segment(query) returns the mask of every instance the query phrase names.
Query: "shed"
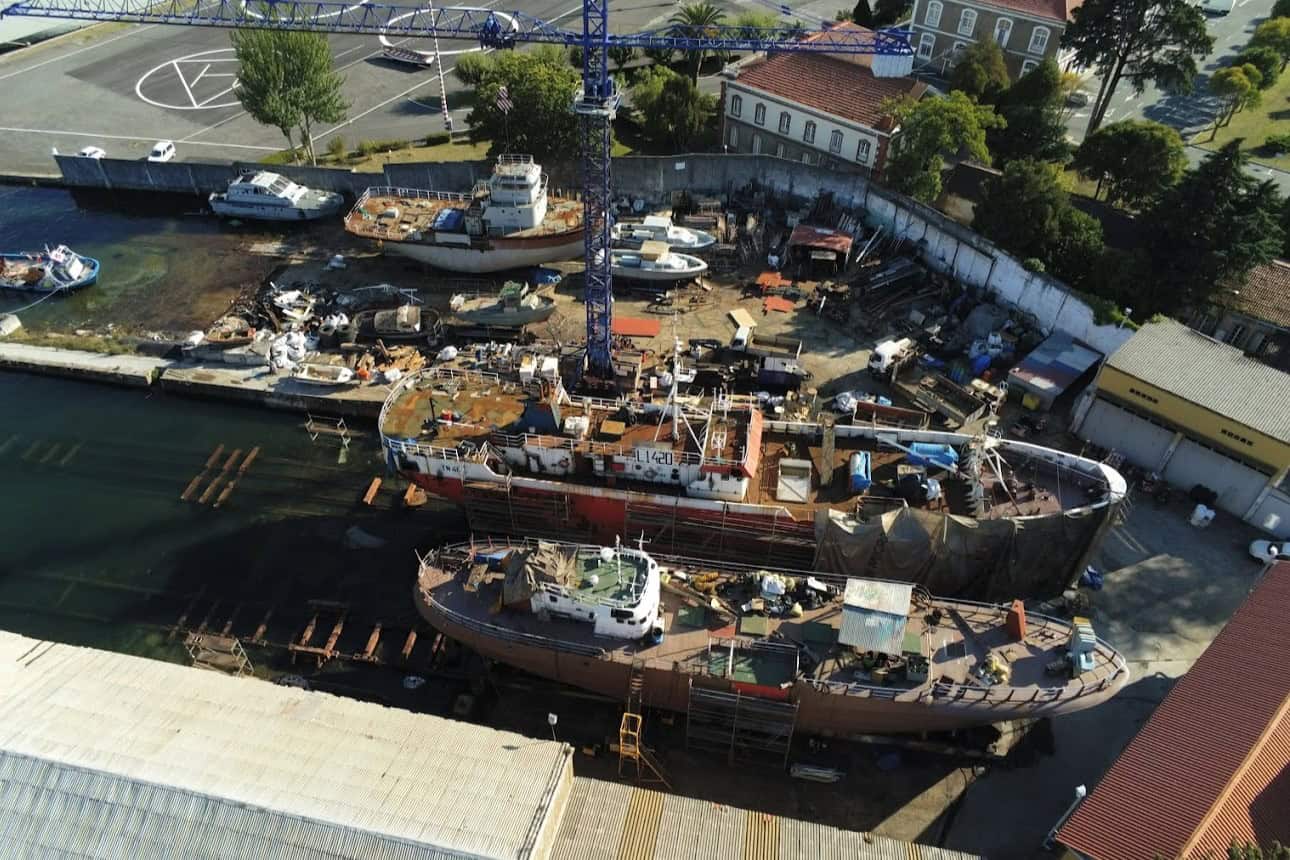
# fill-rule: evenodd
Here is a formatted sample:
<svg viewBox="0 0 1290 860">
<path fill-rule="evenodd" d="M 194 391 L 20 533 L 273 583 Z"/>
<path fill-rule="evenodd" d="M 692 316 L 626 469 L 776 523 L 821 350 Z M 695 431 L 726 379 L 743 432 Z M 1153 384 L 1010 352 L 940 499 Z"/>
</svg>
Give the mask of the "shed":
<svg viewBox="0 0 1290 860">
<path fill-rule="evenodd" d="M 843 615 L 838 641 L 842 644 L 861 650 L 892 654 L 901 654 L 913 587 L 912 583 L 900 583 L 865 579 L 849 578 L 845 589 Z"/>
<path fill-rule="evenodd" d="M 1033 350 L 1024 360 L 1010 371 L 1008 378 L 1010 388 L 1019 389 L 1023 395 L 1023 403 L 1029 408 L 1047 411 L 1051 409 L 1055 400 L 1087 374 L 1103 357 L 1102 353 L 1080 343 L 1065 333 L 1054 333 Z"/>
<path fill-rule="evenodd" d="M 837 259 L 840 263 L 845 264 L 854 240 L 849 234 L 823 227 L 798 224 L 790 235 L 788 246 L 790 255 L 797 249 L 806 249 L 812 252 L 820 251 L 828 254 L 827 259 Z"/>
</svg>

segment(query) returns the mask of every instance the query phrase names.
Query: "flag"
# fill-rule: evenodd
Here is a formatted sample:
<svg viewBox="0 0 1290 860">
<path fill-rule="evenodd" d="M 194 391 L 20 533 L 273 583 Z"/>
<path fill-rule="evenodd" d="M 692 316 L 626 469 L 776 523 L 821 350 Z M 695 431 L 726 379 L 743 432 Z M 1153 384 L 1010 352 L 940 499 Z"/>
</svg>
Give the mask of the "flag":
<svg viewBox="0 0 1290 860">
<path fill-rule="evenodd" d="M 503 86 L 499 88 L 495 102 L 496 106 L 502 113 L 507 114 L 513 108 L 513 104 L 510 98 L 506 87 Z"/>
</svg>

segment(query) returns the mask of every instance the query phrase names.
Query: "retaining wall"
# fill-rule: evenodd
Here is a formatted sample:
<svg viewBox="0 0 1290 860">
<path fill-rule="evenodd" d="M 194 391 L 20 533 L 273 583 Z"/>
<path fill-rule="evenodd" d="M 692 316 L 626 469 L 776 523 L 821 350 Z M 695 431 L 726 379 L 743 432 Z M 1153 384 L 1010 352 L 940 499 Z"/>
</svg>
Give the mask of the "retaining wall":
<svg viewBox="0 0 1290 860">
<path fill-rule="evenodd" d="M 992 291 L 1001 301 L 1034 315 L 1044 329 L 1062 331 L 1109 355 L 1132 334 L 1131 330 L 1095 323 L 1093 310 L 1061 283 L 1045 274 L 1026 271 L 1020 261 L 936 210 L 884 188 L 862 176 L 762 155 L 693 154 L 667 157 L 632 156 L 613 159 L 614 194 L 662 202 L 678 191 L 725 196 L 755 182 L 768 190 L 806 202 L 822 191 L 830 191 L 840 204 L 864 211 L 870 226 L 878 226 L 915 244 L 925 264 L 971 285 Z M 251 163 L 218 164 L 180 161 L 158 164 L 126 159 L 91 159 L 60 155 L 55 157 L 67 185 L 97 188 L 164 191 L 204 195 L 222 189 L 241 172 L 263 166 Z M 465 190 L 489 175 L 489 161 L 389 164 L 380 173 L 301 166 L 277 166 L 272 169 L 306 185 L 356 196 L 372 185 Z M 544 165 L 554 189 L 581 188 L 576 161 Z"/>
</svg>

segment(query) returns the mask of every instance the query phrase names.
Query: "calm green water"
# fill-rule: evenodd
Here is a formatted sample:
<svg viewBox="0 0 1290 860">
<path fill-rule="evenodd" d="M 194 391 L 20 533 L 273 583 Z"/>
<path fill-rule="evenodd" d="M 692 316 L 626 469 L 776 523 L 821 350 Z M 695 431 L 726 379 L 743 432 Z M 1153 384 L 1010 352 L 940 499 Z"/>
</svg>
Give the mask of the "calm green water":
<svg viewBox="0 0 1290 860">
<path fill-rule="evenodd" d="M 25 325 L 34 329 L 68 329 L 103 326 L 110 322 L 130 331 L 150 330 L 179 331 L 204 326 L 222 311 L 241 284 L 258 280 L 273 265 L 270 260 L 240 252 L 248 243 L 278 236 L 253 226 L 231 227 L 212 216 L 200 214 L 201 199 L 180 195 L 92 192 L 0 185 L 0 253 L 29 252 L 62 244 L 102 262 L 99 284 L 71 295 L 52 298 L 21 314 Z M 19 308 L 40 297 L 0 290 L 0 312 Z"/>
<path fill-rule="evenodd" d="M 309 440 L 301 416 L 250 407 L 166 396 L 158 391 L 129 389 L 0 372 L 0 628 L 30 635 L 176 660 L 188 657 L 166 629 L 188 610 L 190 626 L 206 618 L 216 630 L 232 619 L 231 633 L 247 636 L 268 607 L 275 611 L 268 639 L 285 643 L 305 624 L 310 600 L 338 601 L 350 605 L 356 632 L 367 635 L 359 621 L 376 618 L 390 625 L 412 623 L 413 549 L 460 535 L 460 521 L 453 512 L 426 508 L 410 513 L 397 504 L 402 485 L 391 480 L 373 508 L 359 504 L 370 478 L 385 473 L 372 427 L 356 426 L 359 435 L 346 452 L 332 439 Z M 179 264 L 185 240 L 195 246 L 189 256 L 211 253 L 220 228 L 206 219 L 186 219 L 169 211 L 116 214 L 82 209 L 63 191 L 0 188 L 0 247 L 37 247 L 58 227 L 58 241 L 114 261 L 104 284 L 70 300 L 52 300 L 36 310 L 69 318 L 92 308 L 99 291 L 110 298 L 158 276 Z M 261 452 L 222 509 L 181 501 L 179 496 L 218 446 L 224 445 L 220 466 L 234 449 Z M 347 549 L 343 537 L 355 524 L 388 542 L 379 549 Z M 271 650 L 252 659 L 278 660 Z"/>
</svg>

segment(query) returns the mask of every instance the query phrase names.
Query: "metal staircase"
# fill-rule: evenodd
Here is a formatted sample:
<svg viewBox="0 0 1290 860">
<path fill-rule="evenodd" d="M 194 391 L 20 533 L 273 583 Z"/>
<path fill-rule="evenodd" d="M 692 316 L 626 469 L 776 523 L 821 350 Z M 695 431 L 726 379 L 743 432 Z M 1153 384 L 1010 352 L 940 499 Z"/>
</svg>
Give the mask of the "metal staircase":
<svg viewBox="0 0 1290 860">
<path fill-rule="evenodd" d="M 659 782 L 670 790 L 671 786 L 661 767 L 648 748 L 643 745 L 641 738 L 643 724 L 642 709 L 644 686 L 643 662 L 638 660 L 633 663 L 629 680 L 625 710 L 620 723 L 618 774 L 623 777 L 625 767 L 630 763 L 636 782 Z"/>
</svg>

